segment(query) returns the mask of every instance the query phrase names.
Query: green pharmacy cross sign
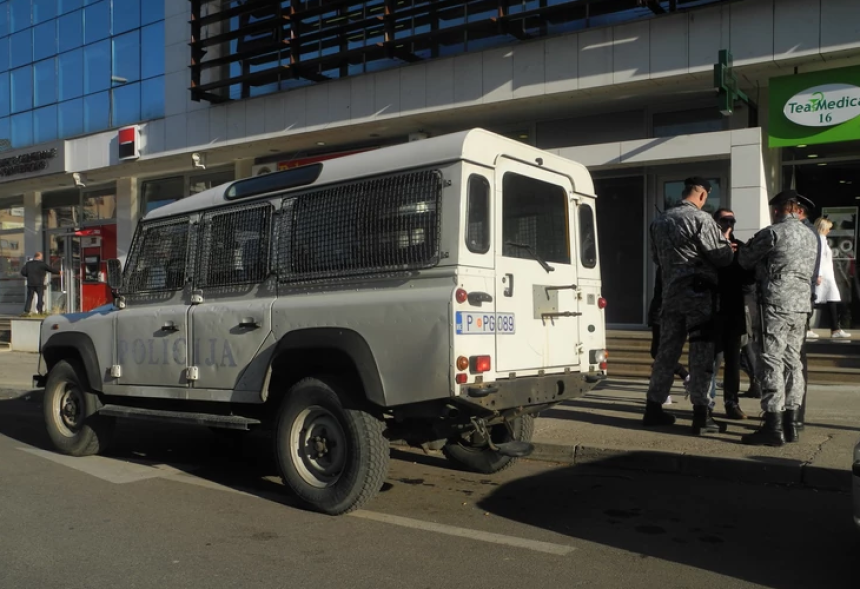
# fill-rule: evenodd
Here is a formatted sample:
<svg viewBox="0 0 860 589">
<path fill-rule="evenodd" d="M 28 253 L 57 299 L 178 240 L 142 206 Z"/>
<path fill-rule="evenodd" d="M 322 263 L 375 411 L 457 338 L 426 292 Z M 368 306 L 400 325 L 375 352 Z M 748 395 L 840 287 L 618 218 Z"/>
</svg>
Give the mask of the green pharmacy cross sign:
<svg viewBox="0 0 860 589">
<path fill-rule="evenodd" d="M 860 139 L 860 66 L 842 68 L 774 78 L 769 81 L 770 106 L 768 131 L 770 147 L 780 147 L 830 143 Z"/>
<path fill-rule="evenodd" d="M 727 49 L 719 50 L 718 61 L 714 66 L 714 86 L 718 93 L 719 108 L 721 113 L 725 116 L 730 116 L 733 112 L 735 101 L 739 100 L 748 104 L 750 102 L 748 96 L 740 90 L 737 76 L 732 66 L 732 55 Z"/>
</svg>

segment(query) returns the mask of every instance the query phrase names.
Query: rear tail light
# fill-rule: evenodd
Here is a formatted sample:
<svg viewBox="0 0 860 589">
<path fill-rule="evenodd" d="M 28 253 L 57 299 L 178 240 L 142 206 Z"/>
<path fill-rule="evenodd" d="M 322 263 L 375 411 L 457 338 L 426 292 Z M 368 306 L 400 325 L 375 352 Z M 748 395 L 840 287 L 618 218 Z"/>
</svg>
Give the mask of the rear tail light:
<svg viewBox="0 0 860 589">
<path fill-rule="evenodd" d="M 600 349 L 602 350 L 590 350 L 589 355 L 589 364 L 596 364 L 605 363 L 608 358 L 608 351 Z"/>
<path fill-rule="evenodd" d="M 604 361 L 599 364 L 599 368 L 602 370 L 607 370 L 608 365 L 607 362 Z"/>
<path fill-rule="evenodd" d="M 468 294 L 467 291 L 459 287 L 455 292 L 455 298 L 457 302 L 461 304 L 466 302 L 468 298 Z"/>
<path fill-rule="evenodd" d="M 599 297 L 597 301 L 597 305 L 599 309 L 605 309 L 607 306 L 607 301 L 604 297 Z"/>
<path fill-rule="evenodd" d="M 470 364 L 469 359 L 463 356 L 458 357 L 456 362 L 456 366 L 459 371 L 464 371 L 468 368 Z"/>
<path fill-rule="evenodd" d="M 470 359 L 470 367 L 472 373 L 482 373 L 487 372 L 491 370 L 491 357 L 487 355 L 485 356 L 472 356 Z"/>
<path fill-rule="evenodd" d="M 466 383 L 468 378 L 466 374 L 464 373 L 458 373 L 455 378 L 456 383 L 461 385 Z"/>
</svg>

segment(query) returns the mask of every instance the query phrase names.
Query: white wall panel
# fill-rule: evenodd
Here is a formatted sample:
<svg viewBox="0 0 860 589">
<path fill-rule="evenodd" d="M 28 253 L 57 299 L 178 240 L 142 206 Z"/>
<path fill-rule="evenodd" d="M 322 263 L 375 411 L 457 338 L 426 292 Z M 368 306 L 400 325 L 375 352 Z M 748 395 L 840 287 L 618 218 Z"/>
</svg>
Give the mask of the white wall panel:
<svg viewBox="0 0 860 589">
<path fill-rule="evenodd" d="M 352 78 L 350 86 L 350 119 L 355 123 L 366 122 L 374 118 L 375 106 L 375 74 L 366 74 Z"/>
<path fill-rule="evenodd" d="M 180 150 L 186 148 L 188 144 L 187 141 L 186 114 L 176 115 L 165 119 L 166 128 L 165 139 L 165 150 L 168 151 Z"/>
<path fill-rule="evenodd" d="M 513 98 L 521 98 L 545 94 L 545 41 L 523 43 L 514 47 L 513 52 L 512 92 Z"/>
<path fill-rule="evenodd" d="M 168 17 L 176 15 L 184 15 L 190 11 L 190 2 L 178 2 L 175 0 L 163 0 L 165 6 L 164 11 L 165 17 Z M 144 0 L 156 2 L 160 0 Z"/>
<path fill-rule="evenodd" d="M 613 42 L 614 51 L 613 62 L 613 82 L 616 84 L 646 79 L 650 77 L 651 68 L 650 59 L 650 27 L 649 20 L 615 27 Z"/>
<path fill-rule="evenodd" d="M 688 42 L 689 68 L 691 72 L 712 70 L 714 64 L 717 60 L 719 50 L 729 46 L 723 44 L 722 28 L 723 24 L 723 10 L 719 7 L 688 12 L 689 33 Z"/>
<path fill-rule="evenodd" d="M 214 106 L 209 109 L 209 126 L 210 138 L 209 140 L 211 144 L 219 143 L 223 143 L 227 141 L 227 104 Z"/>
<path fill-rule="evenodd" d="M 763 187 L 766 183 L 764 175 L 764 170 L 762 165 L 761 144 L 737 146 L 732 147 L 732 160 L 731 181 L 732 193 L 737 188 Z"/>
<path fill-rule="evenodd" d="M 610 85 L 613 83 L 613 35 L 614 31 L 611 26 L 606 28 L 582 32 L 578 36 L 578 67 L 579 89 Z"/>
<path fill-rule="evenodd" d="M 164 151 L 165 141 L 165 121 L 162 119 L 153 121 L 147 122 L 141 132 L 142 138 L 141 142 L 142 154 L 149 155 L 155 154 Z"/>
<path fill-rule="evenodd" d="M 185 114 L 186 126 L 186 139 L 188 147 L 195 147 L 208 144 L 210 140 L 210 110 L 201 110 Z"/>
<path fill-rule="evenodd" d="M 173 72 L 186 71 L 190 71 L 188 67 L 190 60 L 190 50 L 187 43 L 178 43 L 166 46 L 165 51 L 165 73 L 168 74 Z"/>
<path fill-rule="evenodd" d="M 650 64 L 651 78 L 682 75 L 687 73 L 689 61 L 689 51 L 688 18 L 686 14 L 656 18 L 650 21 Z"/>
<path fill-rule="evenodd" d="M 328 117 L 326 121 L 326 126 L 334 126 L 348 124 L 351 120 L 351 101 L 352 97 L 351 86 L 351 79 L 345 78 L 324 84 L 329 86 L 329 106 Z"/>
<path fill-rule="evenodd" d="M 309 89 L 305 88 L 301 88 L 283 94 L 283 104 L 285 129 L 294 131 L 305 128 L 308 124 L 308 110 L 307 106 Z"/>
<path fill-rule="evenodd" d="M 263 110 L 265 119 L 264 128 L 264 133 L 278 133 L 283 132 L 285 125 L 284 106 L 286 95 L 282 93 L 271 96 L 267 96 L 264 100 Z"/>
<path fill-rule="evenodd" d="M 778 0 L 774 6 L 774 53 L 775 59 L 785 59 L 818 53 L 820 46 L 821 21 L 820 23 L 821 7 L 819 1 L 801 0 Z"/>
<path fill-rule="evenodd" d="M 165 115 L 169 117 L 175 115 L 185 113 L 187 103 L 190 99 L 190 94 L 188 89 L 190 85 L 190 74 L 188 68 L 184 71 L 178 71 L 165 75 Z"/>
<path fill-rule="evenodd" d="M 482 71 L 483 75 L 482 90 L 484 103 L 508 100 L 513 99 L 514 46 L 508 46 L 488 50 L 483 52 Z"/>
<path fill-rule="evenodd" d="M 483 91 L 483 57 L 481 52 L 477 53 L 460 55 L 453 58 L 453 102 L 459 107 L 471 105 L 480 103 Z"/>
<path fill-rule="evenodd" d="M 728 6 L 731 14 L 731 51 L 736 65 L 741 65 L 753 63 L 772 58 L 774 45 L 774 13 L 773 0 L 755 0 L 735 3 Z"/>
<path fill-rule="evenodd" d="M 190 39 L 190 14 L 183 12 L 165 18 L 164 24 L 165 44 L 167 46 L 180 43 L 188 43 Z M 190 2 L 181 2 L 185 4 L 190 7 Z"/>
<path fill-rule="evenodd" d="M 329 117 L 328 95 L 330 84 L 329 83 L 312 86 L 306 88 L 306 124 L 309 129 L 322 128 L 328 123 Z"/>
<path fill-rule="evenodd" d="M 246 136 L 246 110 L 248 107 L 248 101 L 236 101 L 227 104 L 226 121 L 227 119 L 227 142 L 241 142 Z"/>
<path fill-rule="evenodd" d="M 551 38 L 544 41 L 545 77 L 545 93 L 550 94 L 578 90 L 579 36 L 574 34 Z"/>
<path fill-rule="evenodd" d="M 261 135 L 266 132 L 265 121 L 265 98 L 261 97 L 257 97 L 248 101 L 245 116 L 245 134 L 250 137 Z"/>
<path fill-rule="evenodd" d="M 833 51 L 860 47 L 860 0 L 821 0 L 821 39 L 822 51 L 826 50 Z"/>
<path fill-rule="evenodd" d="M 374 93 L 375 98 L 374 105 L 374 116 L 379 117 L 387 117 L 398 116 L 400 112 L 401 90 L 400 86 L 401 80 L 400 68 L 377 73 L 374 77 L 374 82 L 375 86 Z"/>
<path fill-rule="evenodd" d="M 430 68 L 430 64 L 420 63 L 399 68 L 400 76 L 400 109 L 403 114 L 424 110 L 429 104 L 429 100 L 431 89 L 426 80 L 427 73 Z M 432 81 L 432 85 L 436 86 L 435 77 Z"/>
</svg>

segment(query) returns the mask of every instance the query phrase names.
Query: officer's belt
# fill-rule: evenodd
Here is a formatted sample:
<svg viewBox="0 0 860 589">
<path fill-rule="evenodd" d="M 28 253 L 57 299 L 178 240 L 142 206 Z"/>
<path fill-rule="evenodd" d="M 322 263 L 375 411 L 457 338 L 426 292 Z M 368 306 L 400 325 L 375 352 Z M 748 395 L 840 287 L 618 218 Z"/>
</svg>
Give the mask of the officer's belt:
<svg viewBox="0 0 860 589">
<path fill-rule="evenodd" d="M 787 272 L 785 273 L 773 274 L 769 274 L 768 277 L 771 280 L 777 280 L 785 278 L 797 278 L 801 280 L 807 281 L 812 279 L 798 272 Z"/>
</svg>

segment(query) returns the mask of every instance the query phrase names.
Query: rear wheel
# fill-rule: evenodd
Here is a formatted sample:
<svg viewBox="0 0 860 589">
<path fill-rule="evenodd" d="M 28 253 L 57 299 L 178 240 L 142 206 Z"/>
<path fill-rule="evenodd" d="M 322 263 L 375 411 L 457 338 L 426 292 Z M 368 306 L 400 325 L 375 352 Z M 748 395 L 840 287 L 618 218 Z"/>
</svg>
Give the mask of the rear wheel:
<svg viewBox="0 0 860 589">
<path fill-rule="evenodd" d="M 58 451 L 73 456 L 87 456 L 103 452 L 107 447 L 113 432 L 115 422 L 113 418 L 98 415 L 98 399 L 90 390 L 86 375 L 79 363 L 68 359 L 57 363 L 51 370 L 47 378 L 43 406 L 43 411 L 48 435 Z"/>
<path fill-rule="evenodd" d="M 335 380 L 326 378 L 307 378 L 294 385 L 281 405 L 275 435 L 276 458 L 284 482 L 303 501 L 317 510 L 332 515 L 339 515 L 356 509 L 374 497 L 383 485 L 388 470 L 389 454 L 388 442 L 383 436 L 383 422 L 368 412 L 344 406 L 345 388 Z"/>
<path fill-rule="evenodd" d="M 490 448 L 486 440 L 482 439 L 476 433 L 449 440 L 443 448 L 443 453 L 449 461 L 465 469 L 480 473 L 489 474 L 501 471 L 515 463 L 516 458 L 503 455 Z M 498 424 L 490 428 L 490 436 L 494 444 L 500 444 L 514 441 L 525 442 L 530 442 L 533 434 L 534 424 L 534 417 L 530 415 L 524 415 L 504 424 Z"/>
</svg>

